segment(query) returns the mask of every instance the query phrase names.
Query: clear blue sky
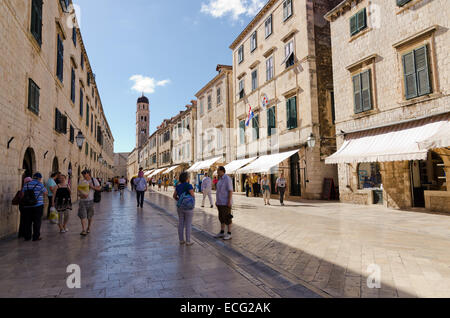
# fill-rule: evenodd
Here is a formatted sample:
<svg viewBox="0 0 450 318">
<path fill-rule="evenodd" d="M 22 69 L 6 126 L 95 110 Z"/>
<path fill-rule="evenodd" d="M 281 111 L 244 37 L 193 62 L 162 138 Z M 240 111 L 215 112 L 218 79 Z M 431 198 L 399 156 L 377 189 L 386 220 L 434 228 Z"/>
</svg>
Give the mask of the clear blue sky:
<svg viewBox="0 0 450 318">
<path fill-rule="evenodd" d="M 139 0 L 73 0 L 80 8 L 80 25 L 83 38 L 96 78 L 104 109 L 114 137 L 116 152 L 129 152 L 135 147 L 135 122 L 136 100 L 142 94 L 132 89 L 136 83 L 147 90 L 146 96 L 150 99 L 150 130 L 152 134 L 158 125 L 166 118 L 174 116 L 195 98 L 194 94 L 216 75 L 216 64 L 226 64 L 231 65 L 232 59 L 229 46 L 266 0 Z M 136 81 L 130 80 L 133 75 Z"/>
</svg>

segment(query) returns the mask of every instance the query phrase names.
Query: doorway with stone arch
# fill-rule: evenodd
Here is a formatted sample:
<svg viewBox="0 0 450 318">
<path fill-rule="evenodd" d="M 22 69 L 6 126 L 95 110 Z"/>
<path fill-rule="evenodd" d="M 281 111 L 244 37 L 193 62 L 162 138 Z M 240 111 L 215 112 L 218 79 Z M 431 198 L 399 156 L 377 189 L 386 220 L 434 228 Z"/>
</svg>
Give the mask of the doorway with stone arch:
<svg viewBox="0 0 450 318">
<path fill-rule="evenodd" d="M 59 172 L 59 162 L 57 157 L 55 156 L 53 160 L 52 167 L 52 168 L 51 172 L 54 173 Z"/>
<path fill-rule="evenodd" d="M 22 169 L 24 169 L 24 172 L 22 176 L 22 180 L 27 177 L 32 177 L 35 172 L 36 168 L 35 154 L 33 149 L 31 148 L 27 148 L 26 152 L 25 152 L 22 165 Z"/>
</svg>

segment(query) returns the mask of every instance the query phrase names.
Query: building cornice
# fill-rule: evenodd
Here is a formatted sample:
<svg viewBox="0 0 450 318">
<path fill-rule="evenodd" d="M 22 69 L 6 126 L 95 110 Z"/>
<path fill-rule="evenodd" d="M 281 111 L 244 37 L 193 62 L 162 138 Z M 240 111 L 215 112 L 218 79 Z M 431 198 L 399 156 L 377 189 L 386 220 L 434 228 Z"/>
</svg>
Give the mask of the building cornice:
<svg viewBox="0 0 450 318">
<path fill-rule="evenodd" d="M 341 16 L 346 12 L 352 9 L 352 7 L 365 0 L 344 0 L 338 5 L 333 9 L 327 13 L 324 17 L 327 21 L 332 22 L 335 20 L 340 16 Z"/>
<path fill-rule="evenodd" d="M 236 48 L 255 26 L 275 4 L 278 0 L 269 0 L 269 2 L 259 11 L 255 17 L 246 27 L 241 33 L 234 41 L 229 47 L 231 50 L 235 50 Z"/>
<path fill-rule="evenodd" d="M 222 78 L 222 76 L 226 76 L 232 73 L 232 68 L 233 67 L 229 66 L 226 68 L 222 68 L 222 72 L 221 72 L 215 76 L 212 80 L 196 93 L 195 95 L 198 99 L 202 95 L 215 84 L 218 80 Z M 216 68 L 219 69 L 219 66 Z"/>
</svg>

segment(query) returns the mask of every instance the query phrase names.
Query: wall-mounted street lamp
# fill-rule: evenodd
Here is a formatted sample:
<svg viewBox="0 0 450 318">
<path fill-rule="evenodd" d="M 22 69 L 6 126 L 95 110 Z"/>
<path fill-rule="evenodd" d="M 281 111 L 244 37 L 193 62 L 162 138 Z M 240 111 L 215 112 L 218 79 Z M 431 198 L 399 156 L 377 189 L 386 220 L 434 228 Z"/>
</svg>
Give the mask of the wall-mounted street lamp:
<svg viewBox="0 0 450 318">
<path fill-rule="evenodd" d="M 313 133 L 311 133 L 307 140 L 307 144 L 308 148 L 314 148 L 316 144 L 316 139 Z"/>
<path fill-rule="evenodd" d="M 76 135 L 76 140 L 77 146 L 80 148 L 78 149 L 82 149 L 85 139 L 85 138 L 81 131 L 79 131 L 77 137 Z"/>
<path fill-rule="evenodd" d="M 98 158 L 99 163 L 102 164 L 104 159 L 103 158 L 101 154 L 100 155 Z"/>
</svg>

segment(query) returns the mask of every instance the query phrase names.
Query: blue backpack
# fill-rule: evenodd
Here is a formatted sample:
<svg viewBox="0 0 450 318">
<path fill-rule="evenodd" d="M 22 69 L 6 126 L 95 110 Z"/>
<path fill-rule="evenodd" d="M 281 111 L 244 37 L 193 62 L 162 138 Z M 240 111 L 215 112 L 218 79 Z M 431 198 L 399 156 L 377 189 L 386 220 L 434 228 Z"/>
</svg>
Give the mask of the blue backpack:
<svg viewBox="0 0 450 318">
<path fill-rule="evenodd" d="M 195 207 L 195 198 L 192 196 L 190 194 L 187 189 L 188 189 L 188 184 L 186 184 L 187 187 L 186 187 L 184 192 L 181 194 L 177 203 L 177 207 L 182 209 L 185 210 L 193 210 Z"/>
</svg>

